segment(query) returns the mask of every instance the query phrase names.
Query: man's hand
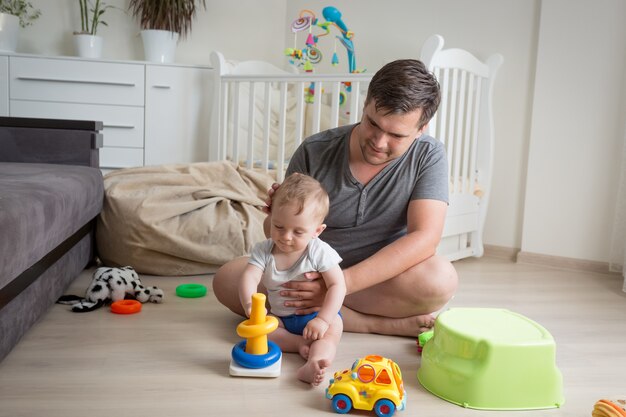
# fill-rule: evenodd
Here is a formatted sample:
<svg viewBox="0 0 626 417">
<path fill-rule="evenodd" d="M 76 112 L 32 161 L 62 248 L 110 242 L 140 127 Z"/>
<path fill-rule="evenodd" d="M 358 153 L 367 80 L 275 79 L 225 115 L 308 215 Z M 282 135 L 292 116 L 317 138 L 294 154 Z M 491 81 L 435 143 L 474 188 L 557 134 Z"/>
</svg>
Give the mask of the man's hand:
<svg viewBox="0 0 626 417">
<path fill-rule="evenodd" d="M 305 273 L 306 281 L 291 281 L 281 285 L 284 289 L 279 293 L 283 296 L 292 299 L 284 302 L 286 307 L 297 307 L 296 314 L 304 315 L 319 311 L 323 303 L 327 290 L 325 283 L 319 272 L 310 272 Z"/>
<path fill-rule="evenodd" d="M 268 197 L 265 201 L 266 206 L 262 210 L 268 215 L 271 211 L 272 197 L 275 192 L 280 186 L 281 185 L 277 183 L 273 183 L 271 187 L 268 191 Z"/>
<path fill-rule="evenodd" d="M 329 324 L 325 321 L 319 317 L 315 317 L 307 323 L 303 331 L 303 337 L 307 340 L 316 340 L 321 339 L 329 328 Z"/>
</svg>

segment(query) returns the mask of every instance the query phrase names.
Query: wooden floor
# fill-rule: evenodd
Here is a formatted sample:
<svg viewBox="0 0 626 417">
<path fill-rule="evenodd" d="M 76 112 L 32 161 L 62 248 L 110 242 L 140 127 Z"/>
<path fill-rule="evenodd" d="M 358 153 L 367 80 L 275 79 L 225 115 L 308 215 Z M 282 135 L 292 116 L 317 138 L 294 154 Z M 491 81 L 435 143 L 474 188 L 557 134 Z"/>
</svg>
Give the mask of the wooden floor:
<svg viewBox="0 0 626 417">
<path fill-rule="evenodd" d="M 334 414 L 324 396 L 324 385 L 313 389 L 295 380 L 294 374 L 302 359 L 293 354 L 284 355 L 282 376 L 275 379 L 235 378 L 228 375 L 231 348 L 238 340 L 234 329 L 241 319 L 218 304 L 212 293 L 201 299 L 183 299 L 174 295 L 177 284 L 197 281 L 211 288 L 211 277 L 143 277 L 143 283 L 162 287 L 166 294 L 166 303 L 145 305 L 141 313 L 127 316 L 113 314 L 106 308 L 86 314 L 71 313 L 67 306 L 56 305 L 28 333 L 0 365 L 0 416 L 82 417 L 141 416 L 302 416 Z M 420 362 L 414 339 L 345 333 L 331 371 L 349 367 L 355 358 L 369 354 L 377 354 L 393 358 L 402 368 L 408 397 L 407 410 L 395 415 L 434 417 L 492 416 L 589 416 L 596 399 L 626 394 L 626 294 L 621 292 L 621 276 L 596 274 L 517 264 L 492 257 L 455 262 L 461 278 L 460 289 L 449 307 L 503 307 L 522 314 L 540 323 L 552 333 L 557 343 L 557 364 L 563 374 L 565 402 L 561 409 L 507 412 L 464 409 L 433 396 L 418 383 L 416 375 Z M 67 293 L 83 294 L 90 279 L 90 271 L 85 271 Z M 353 410 L 352 415 L 375 415 Z"/>
</svg>

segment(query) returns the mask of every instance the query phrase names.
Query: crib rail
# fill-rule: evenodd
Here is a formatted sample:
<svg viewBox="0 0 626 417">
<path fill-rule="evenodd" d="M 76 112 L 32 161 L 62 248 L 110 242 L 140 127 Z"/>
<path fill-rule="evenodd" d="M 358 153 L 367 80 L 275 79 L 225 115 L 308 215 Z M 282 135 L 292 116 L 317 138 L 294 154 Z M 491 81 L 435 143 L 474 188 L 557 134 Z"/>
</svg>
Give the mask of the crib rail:
<svg viewBox="0 0 626 417">
<path fill-rule="evenodd" d="M 325 129 L 356 122 L 360 119 L 367 88 L 373 74 L 284 74 L 223 74 L 215 85 L 214 116 L 210 160 L 230 160 L 267 171 L 275 170 L 278 181 L 282 181 L 289 158 L 304 138 Z"/>
<path fill-rule="evenodd" d="M 450 186 L 450 194 L 472 194 L 477 183 L 477 156 L 479 133 L 480 115 L 485 113 L 481 108 L 482 84 L 488 82 L 487 77 L 468 71 L 456 68 L 446 68 L 434 67 L 434 73 L 441 86 L 441 103 L 437 112 L 429 124 L 428 133 L 442 141 L 445 145 L 448 158 Z"/>
</svg>

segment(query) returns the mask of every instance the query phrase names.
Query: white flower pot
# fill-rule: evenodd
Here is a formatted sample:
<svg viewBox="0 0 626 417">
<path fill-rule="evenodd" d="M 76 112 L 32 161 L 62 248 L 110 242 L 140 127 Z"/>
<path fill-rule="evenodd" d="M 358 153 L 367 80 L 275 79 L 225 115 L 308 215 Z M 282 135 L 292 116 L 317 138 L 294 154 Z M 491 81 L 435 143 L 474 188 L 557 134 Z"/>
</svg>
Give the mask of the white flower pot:
<svg viewBox="0 0 626 417">
<path fill-rule="evenodd" d="M 19 18 L 16 16 L 4 13 L 0 13 L 0 51 L 4 51 L 15 52 L 17 45 L 19 30 Z"/>
<path fill-rule="evenodd" d="M 178 33 L 164 30 L 142 30 L 141 33 L 144 49 L 144 57 L 146 61 L 162 63 L 170 63 L 174 62 L 177 43 L 179 35 Z"/>
<path fill-rule="evenodd" d="M 103 39 L 101 36 L 86 34 L 74 34 L 73 38 L 74 40 L 75 54 L 80 57 L 87 58 L 101 58 L 102 54 Z"/>
</svg>

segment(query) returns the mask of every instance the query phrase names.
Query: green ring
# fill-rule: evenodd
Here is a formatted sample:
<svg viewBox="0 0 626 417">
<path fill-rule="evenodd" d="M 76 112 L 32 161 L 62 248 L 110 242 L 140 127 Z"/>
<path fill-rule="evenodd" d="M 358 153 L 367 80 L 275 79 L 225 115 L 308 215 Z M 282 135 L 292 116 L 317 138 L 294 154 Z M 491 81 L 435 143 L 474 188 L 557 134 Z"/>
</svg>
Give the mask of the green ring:
<svg viewBox="0 0 626 417">
<path fill-rule="evenodd" d="M 197 298 L 205 296 L 207 292 L 206 286 L 199 284 L 195 284 L 183 284 L 176 287 L 176 295 L 180 297 L 187 298 Z"/>
</svg>

